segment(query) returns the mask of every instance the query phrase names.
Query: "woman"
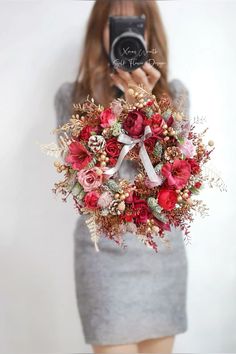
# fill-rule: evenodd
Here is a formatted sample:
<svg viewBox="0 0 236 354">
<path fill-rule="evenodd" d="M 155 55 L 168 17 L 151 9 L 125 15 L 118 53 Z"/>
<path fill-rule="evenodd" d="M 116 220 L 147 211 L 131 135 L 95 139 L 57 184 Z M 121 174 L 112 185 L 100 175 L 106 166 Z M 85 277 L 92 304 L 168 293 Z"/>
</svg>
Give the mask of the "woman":
<svg viewBox="0 0 236 354">
<path fill-rule="evenodd" d="M 186 301 L 187 275 L 187 263 L 185 247 L 182 231 L 173 228 L 168 234 L 170 241 L 170 249 L 160 241 L 158 254 L 140 242 L 132 234 L 126 234 L 125 241 L 128 247 L 124 249 L 107 239 L 101 239 L 99 243 L 100 252 L 96 252 L 85 222 L 85 216 L 79 216 L 74 234 L 74 265 L 77 303 L 86 343 L 91 344 L 95 353 L 105 353 L 172 352 L 175 334 L 186 332 L 187 328 Z M 58 125 L 65 123 L 70 117 L 73 102 L 80 102 L 86 98 L 88 94 L 104 106 L 109 104 L 111 100 L 122 95 L 129 101 L 128 83 L 141 83 L 158 97 L 163 92 L 167 93 L 176 105 L 188 115 L 188 93 L 181 81 L 175 80 L 168 82 L 167 53 L 166 38 L 156 2 L 143 0 L 97 0 L 94 5 L 89 19 L 83 53 L 76 82 L 66 82 L 60 86 L 55 97 L 55 106 L 57 114 Z M 140 15 L 146 14 L 146 23 L 145 38 L 150 55 L 155 65 L 148 63 L 130 73 L 120 70 L 112 72 L 108 64 L 109 38 L 108 15 Z M 136 173 L 135 165 L 128 161 L 124 161 L 119 172 L 122 177 L 133 178 Z M 157 67 L 157 62 L 163 63 Z M 153 47 L 158 50 L 152 52 Z"/>
</svg>

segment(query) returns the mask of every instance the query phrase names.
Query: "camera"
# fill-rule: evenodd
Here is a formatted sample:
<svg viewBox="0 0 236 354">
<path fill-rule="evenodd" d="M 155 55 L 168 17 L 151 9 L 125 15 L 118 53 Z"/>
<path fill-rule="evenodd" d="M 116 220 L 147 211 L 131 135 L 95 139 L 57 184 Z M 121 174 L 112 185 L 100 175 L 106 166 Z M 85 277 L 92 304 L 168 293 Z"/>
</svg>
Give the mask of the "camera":
<svg viewBox="0 0 236 354">
<path fill-rule="evenodd" d="M 147 51 L 146 43 L 144 38 L 145 24 L 146 18 L 144 14 L 140 16 L 109 16 L 110 44 L 109 57 L 110 65 L 115 68 L 117 67 L 125 71 L 130 72 L 143 65 L 148 58 Z"/>
</svg>

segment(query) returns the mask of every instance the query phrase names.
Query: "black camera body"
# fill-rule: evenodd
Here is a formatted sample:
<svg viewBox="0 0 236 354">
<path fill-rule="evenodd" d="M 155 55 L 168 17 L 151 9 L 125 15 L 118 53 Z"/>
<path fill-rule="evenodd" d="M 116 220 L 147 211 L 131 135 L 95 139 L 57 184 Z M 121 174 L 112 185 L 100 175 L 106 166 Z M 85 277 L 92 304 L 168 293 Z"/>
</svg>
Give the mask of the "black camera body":
<svg viewBox="0 0 236 354">
<path fill-rule="evenodd" d="M 148 58 L 147 51 L 146 43 L 144 37 L 145 28 L 145 24 L 146 18 L 144 14 L 140 16 L 109 16 L 110 43 L 109 58 L 110 63 L 111 67 L 117 68 L 130 72 L 143 65 Z"/>
</svg>

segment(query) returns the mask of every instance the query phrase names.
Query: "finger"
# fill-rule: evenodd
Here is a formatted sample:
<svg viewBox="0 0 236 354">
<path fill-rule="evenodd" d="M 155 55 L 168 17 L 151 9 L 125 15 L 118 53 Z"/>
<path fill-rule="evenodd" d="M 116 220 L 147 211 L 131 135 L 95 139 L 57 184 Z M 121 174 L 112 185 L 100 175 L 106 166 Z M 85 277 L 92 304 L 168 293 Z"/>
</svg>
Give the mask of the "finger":
<svg viewBox="0 0 236 354">
<path fill-rule="evenodd" d="M 149 84 L 147 76 L 145 72 L 145 71 L 140 68 L 138 68 L 134 70 L 131 74 L 132 77 L 137 84 L 141 84 L 141 83 L 148 88 L 149 86 Z"/>
<path fill-rule="evenodd" d="M 142 68 L 144 71 L 148 76 L 148 80 L 151 86 L 152 85 L 154 87 L 157 81 L 160 79 L 161 75 L 160 71 L 153 67 L 150 63 L 146 62 L 145 63 L 142 67 Z"/>
<path fill-rule="evenodd" d="M 118 75 L 111 73 L 110 76 L 112 80 L 115 85 L 116 86 L 121 90 L 124 92 L 125 92 L 126 86 L 127 86 L 125 82 L 125 81 L 122 80 Z"/>
<path fill-rule="evenodd" d="M 127 72 L 118 68 L 116 69 L 119 76 L 126 84 L 128 86 L 130 84 L 131 84 L 135 85 L 136 83 L 133 79 L 129 72 Z"/>
</svg>

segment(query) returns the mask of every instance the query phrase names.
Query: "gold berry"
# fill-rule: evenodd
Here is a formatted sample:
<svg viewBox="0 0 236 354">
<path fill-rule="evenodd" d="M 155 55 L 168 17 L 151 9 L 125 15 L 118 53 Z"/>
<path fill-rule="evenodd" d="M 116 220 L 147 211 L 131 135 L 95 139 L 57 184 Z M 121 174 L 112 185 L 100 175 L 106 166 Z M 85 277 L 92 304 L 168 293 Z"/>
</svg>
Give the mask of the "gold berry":
<svg viewBox="0 0 236 354">
<path fill-rule="evenodd" d="M 118 210 L 120 211 L 124 211 L 125 209 L 125 204 L 123 201 L 119 203 L 118 206 Z"/>
<path fill-rule="evenodd" d="M 62 164 L 58 161 L 55 161 L 54 164 L 55 167 L 58 167 Z"/>
<path fill-rule="evenodd" d="M 131 88 L 130 89 L 129 87 L 128 92 L 132 97 L 134 94 L 134 90 Z"/>
<path fill-rule="evenodd" d="M 103 161 L 107 158 L 106 157 L 103 153 L 100 157 L 100 160 Z"/>
<path fill-rule="evenodd" d="M 209 140 L 208 143 L 209 146 L 214 146 L 214 141 L 213 140 Z"/>
<path fill-rule="evenodd" d="M 192 206 L 193 204 L 193 202 L 190 198 L 188 199 L 187 200 L 188 205 Z"/>
</svg>

